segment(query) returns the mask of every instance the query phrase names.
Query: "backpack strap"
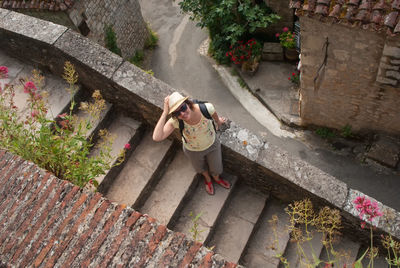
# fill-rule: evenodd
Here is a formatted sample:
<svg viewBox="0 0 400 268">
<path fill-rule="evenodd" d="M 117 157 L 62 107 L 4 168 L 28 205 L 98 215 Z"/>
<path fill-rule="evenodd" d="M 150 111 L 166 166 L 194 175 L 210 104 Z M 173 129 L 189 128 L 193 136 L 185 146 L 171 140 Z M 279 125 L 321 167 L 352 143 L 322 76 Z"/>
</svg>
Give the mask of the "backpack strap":
<svg viewBox="0 0 400 268">
<path fill-rule="evenodd" d="M 184 124 L 183 120 L 179 119 L 178 120 L 179 124 L 179 128 L 181 135 L 183 138 L 186 144 L 186 141 L 187 143 L 186 139 L 183 134 Z"/>
</svg>

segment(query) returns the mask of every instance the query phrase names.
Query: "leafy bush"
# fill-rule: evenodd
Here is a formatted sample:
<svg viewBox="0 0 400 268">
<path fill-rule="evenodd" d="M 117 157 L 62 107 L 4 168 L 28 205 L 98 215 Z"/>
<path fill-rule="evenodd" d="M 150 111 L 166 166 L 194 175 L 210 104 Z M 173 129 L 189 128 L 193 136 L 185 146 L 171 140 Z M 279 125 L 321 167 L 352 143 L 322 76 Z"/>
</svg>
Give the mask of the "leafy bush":
<svg viewBox="0 0 400 268">
<path fill-rule="evenodd" d="M 272 13 L 272 11 L 263 1 L 243 0 L 223 0 L 219 1 L 207 0 L 182 0 L 179 4 L 182 11 L 191 14 L 190 19 L 198 21 L 197 26 L 202 28 L 205 27 L 209 30 L 209 34 L 211 39 L 210 48 L 211 55 L 220 63 L 225 63 L 229 62 L 225 55 L 231 45 L 235 44 L 238 40 L 247 39 L 258 28 L 265 28 L 281 18 L 277 15 Z"/>
<path fill-rule="evenodd" d="M 117 44 L 117 40 L 116 35 L 112 27 L 113 26 L 107 25 L 105 28 L 105 45 L 107 49 L 120 56 L 122 55 L 121 51 L 118 47 Z"/>
<path fill-rule="evenodd" d="M 335 133 L 331 130 L 329 128 L 323 127 L 319 127 L 321 128 L 316 129 L 316 131 L 315 131 L 317 135 L 325 139 L 335 138 L 333 137 L 335 137 Z"/>
<path fill-rule="evenodd" d="M 154 32 L 151 28 L 149 24 L 147 24 L 147 28 L 149 33 L 149 36 L 145 43 L 145 48 L 148 49 L 154 49 L 157 45 L 159 38 L 156 32 Z"/>
<path fill-rule="evenodd" d="M 282 47 L 289 48 L 295 48 L 296 44 L 295 39 L 295 34 L 288 30 L 290 29 L 286 27 L 284 27 L 281 34 L 277 33 L 276 36 L 279 40 Z"/>
<path fill-rule="evenodd" d="M 134 55 L 134 56 L 129 59 L 129 63 L 130 62 L 135 65 L 141 68 L 144 60 L 144 52 L 141 50 L 137 50 Z"/>
<path fill-rule="evenodd" d="M 80 109 L 90 114 L 88 118 L 80 120 L 72 114 L 75 104 L 73 97 L 77 90 L 76 84 L 78 77 L 72 64 L 67 61 L 64 68 L 64 78 L 69 84 L 68 91 L 72 98 L 69 113 L 60 114 L 54 120 L 48 111 L 47 93 L 41 90 L 44 78 L 38 71 L 34 71 L 32 77 L 27 79 L 22 88 L 14 85 L 7 84 L 2 88 L 0 82 L 0 147 L 22 157 L 53 173 L 57 178 L 68 180 L 82 188 L 89 182 L 97 186 L 95 178 L 104 173 L 111 168 L 111 153 L 112 137 L 104 130 L 100 131 L 100 140 L 98 144 L 99 154 L 88 157 L 93 144 L 87 137 L 87 133 L 92 127 L 92 123 L 99 117 L 100 113 L 105 107 L 105 103 L 98 90 L 93 93 L 93 101 L 88 103 L 82 103 Z M 28 97 L 29 112 L 22 114 L 14 103 L 15 90 L 23 90 Z M 119 160 L 116 165 L 120 164 L 124 159 L 125 151 L 129 147 L 129 143 L 120 153 Z M 7 74 L 7 67 L 0 66 L 0 78 L 5 78 Z"/>
</svg>

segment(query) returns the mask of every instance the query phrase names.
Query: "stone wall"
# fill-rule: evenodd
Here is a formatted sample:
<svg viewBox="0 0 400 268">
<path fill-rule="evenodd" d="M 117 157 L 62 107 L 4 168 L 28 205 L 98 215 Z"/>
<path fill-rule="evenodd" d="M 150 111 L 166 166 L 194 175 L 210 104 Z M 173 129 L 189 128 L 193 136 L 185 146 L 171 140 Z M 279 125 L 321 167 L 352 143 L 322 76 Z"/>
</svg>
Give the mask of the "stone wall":
<svg viewBox="0 0 400 268">
<path fill-rule="evenodd" d="M 149 34 L 146 25 L 142 16 L 138 0 L 82 0 L 76 2 L 68 11 L 70 17 L 76 26 L 81 29 L 81 32 L 92 40 L 104 46 L 105 30 L 105 25 L 111 25 L 117 37 L 117 45 L 121 50 L 123 58 L 129 58 L 134 55 L 136 50 L 142 50 Z"/>
<path fill-rule="evenodd" d="M 398 52 L 399 48 L 388 45 L 385 32 L 381 33 L 356 27 L 354 28 L 344 25 L 323 23 L 302 15 L 300 19 L 301 27 L 301 52 L 302 66 L 300 99 L 301 97 L 301 117 L 303 125 L 319 125 L 339 129 L 349 124 L 354 132 L 386 132 L 390 134 L 400 134 L 400 89 L 397 84 L 400 54 Z M 326 64 L 321 69 L 314 85 L 314 81 L 320 67 L 324 63 L 326 37 L 329 41 Z M 383 68 L 392 68 L 385 74 L 395 73 L 395 77 L 381 78 L 384 73 Z M 390 81 L 384 85 L 378 81 Z M 378 73 L 379 65 L 381 69 Z"/>
<path fill-rule="evenodd" d="M 64 62 L 68 60 L 74 64 L 80 76 L 79 81 L 85 88 L 101 90 L 102 95 L 111 103 L 151 125 L 155 125 L 162 111 L 163 101 L 161 97 L 176 91 L 168 85 L 148 74 L 99 45 L 63 26 L 57 25 L 20 14 L 0 9 L 0 48 L 5 52 L 37 66 L 51 71 L 55 74 L 62 75 Z M 360 229 L 360 221 L 357 214 L 352 205 L 352 201 L 356 195 L 365 195 L 353 189 L 335 177 L 273 145 L 247 130 L 231 122 L 230 127 L 220 135 L 226 169 L 238 176 L 243 182 L 268 192 L 282 200 L 287 201 L 309 197 L 315 205 L 327 205 L 341 210 L 345 227 L 344 231 L 368 239 L 369 234 Z M 387 232 L 400 239 L 400 213 L 378 202 L 381 210 L 387 209 L 393 212 L 395 224 L 389 226 L 383 221 L 377 223 L 378 228 L 377 233 Z"/>
<path fill-rule="evenodd" d="M 278 14 L 281 18 L 278 22 L 268 27 L 267 32 L 267 33 L 270 38 L 274 38 L 274 37 L 276 33 L 281 33 L 284 26 L 285 27 L 289 27 L 289 29 L 293 30 L 294 16 L 294 12 L 293 10 L 289 8 L 289 4 L 290 0 L 265 0 L 265 2 L 272 10 Z"/>
</svg>

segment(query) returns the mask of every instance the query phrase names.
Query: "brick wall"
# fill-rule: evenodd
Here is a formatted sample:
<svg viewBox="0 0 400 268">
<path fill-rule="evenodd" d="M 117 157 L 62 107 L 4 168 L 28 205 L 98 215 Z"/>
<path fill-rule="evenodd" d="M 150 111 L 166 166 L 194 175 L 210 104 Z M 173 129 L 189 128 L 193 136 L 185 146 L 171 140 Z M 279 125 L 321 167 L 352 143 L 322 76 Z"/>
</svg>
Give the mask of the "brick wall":
<svg viewBox="0 0 400 268">
<path fill-rule="evenodd" d="M 128 58 L 134 55 L 136 50 L 142 50 L 149 34 L 142 16 L 138 0 L 81 0 L 83 1 L 78 1 L 68 10 L 70 18 L 74 23 L 77 26 L 86 24 L 90 31 L 87 37 L 104 46 L 105 28 L 106 25 L 111 25 L 117 37 L 117 45 L 121 50 L 123 58 Z"/>
<path fill-rule="evenodd" d="M 388 41 L 384 31 L 380 33 L 375 31 L 365 30 L 359 27 L 350 27 L 345 25 L 320 22 L 318 20 L 302 16 L 300 20 L 301 28 L 302 65 L 301 84 L 301 117 L 304 125 L 320 125 L 340 129 L 347 124 L 351 125 L 353 130 L 357 132 L 370 131 L 381 131 L 393 134 L 400 134 L 400 89 L 398 84 L 399 52 L 399 37 Z M 314 79 L 317 75 L 318 69 L 324 61 L 325 52 L 324 45 L 327 36 L 329 42 L 326 66 L 322 69 L 314 87 Z M 384 84 L 378 81 L 390 81 Z M 387 68 L 391 70 L 382 70 Z"/>
</svg>

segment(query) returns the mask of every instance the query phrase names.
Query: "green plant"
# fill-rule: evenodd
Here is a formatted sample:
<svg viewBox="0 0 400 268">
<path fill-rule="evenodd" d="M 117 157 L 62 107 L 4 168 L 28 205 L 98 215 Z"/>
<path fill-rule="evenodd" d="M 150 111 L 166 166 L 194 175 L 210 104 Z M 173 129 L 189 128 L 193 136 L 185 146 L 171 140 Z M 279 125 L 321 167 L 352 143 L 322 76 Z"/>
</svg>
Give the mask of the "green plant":
<svg viewBox="0 0 400 268">
<path fill-rule="evenodd" d="M 154 72 L 150 69 L 149 70 L 145 70 L 145 73 L 150 74 L 152 76 L 154 76 Z"/>
<path fill-rule="evenodd" d="M 234 64 L 239 65 L 247 61 L 252 61 L 258 60 L 261 54 L 262 48 L 261 43 L 260 43 L 253 38 L 249 40 L 245 42 L 244 42 L 240 40 L 236 42 L 233 46 L 230 46 L 230 50 L 226 53 L 226 57 L 230 58 L 230 59 Z"/>
<path fill-rule="evenodd" d="M 130 62 L 137 66 L 141 68 L 142 65 L 144 60 L 144 52 L 141 50 L 137 50 L 134 55 L 134 56 L 129 59 L 129 63 Z"/>
<path fill-rule="evenodd" d="M 284 27 L 281 34 L 277 33 L 276 36 L 279 40 L 282 46 L 286 48 L 295 48 L 296 45 L 295 40 L 295 35 L 286 27 Z"/>
<path fill-rule="evenodd" d="M 340 234 L 341 224 L 341 216 L 338 210 L 327 207 L 321 208 L 318 213 L 315 212 L 312 203 L 308 198 L 300 201 L 295 201 L 284 209 L 290 218 L 287 230 L 290 232 L 292 242 L 296 243 L 297 251 L 301 267 L 337 267 L 338 262 L 346 260 L 350 257 L 347 252 L 335 250 L 333 242 L 337 242 Z M 364 196 L 358 196 L 353 201 L 354 206 L 361 220 L 361 228 L 365 228 L 368 224 L 370 231 L 370 247 L 364 252 L 360 258 L 353 263 L 351 267 L 362 268 L 362 261 L 367 255 L 370 260 L 367 267 L 373 268 L 374 264 L 374 259 L 378 254 L 378 250 L 373 243 L 373 232 L 374 228 L 373 223 L 374 219 L 383 216 L 388 225 L 392 225 L 396 220 L 395 215 L 388 211 L 381 213 L 378 204 L 370 200 Z M 387 249 L 387 257 L 385 258 L 390 267 L 395 266 L 400 267 L 400 242 L 393 239 L 392 235 L 381 235 L 381 242 L 384 248 Z M 278 217 L 274 214 L 269 222 L 274 234 L 274 240 L 269 248 L 276 252 L 275 257 L 279 259 L 284 267 L 290 267 L 290 264 L 284 256 L 283 253 L 278 251 L 279 240 L 277 233 L 277 227 Z M 322 233 L 322 239 L 323 249 L 327 254 L 327 260 L 320 259 L 319 252 L 314 252 L 312 242 L 314 232 L 318 232 Z M 312 258 L 307 257 L 304 250 L 305 244 L 312 250 Z M 311 227 L 314 227 L 314 231 L 311 231 Z"/>
<path fill-rule="evenodd" d="M 149 33 L 149 35 L 145 43 L 145 48 L 148 49 L 154 49 L 157 45 L 159 38 L 156 32 L 153 31 L 148 23 L 147 22 L 147 26 L 146 26 Z"/>
<path fill-rule="evenodd" d="M 205 230 L 199 230 L 199 224 L 198 222 L 202 214 L 203 213 L 200 213 L 196 215 L 191 211 L 189 214 L 189 218 L 190 217 L 192 222 L 192 226 L 190 230 L 189 230 L 192 234 L 192 239 L 197 242 L 199 242 L 199 235 Z"/>
<path fill-rule="evenodd" d="M 292 72 L 292 76 L 289 77 L 288 80 L 297 86 L 298 86 L 300 82 L 299 80 L 300 76 L 299 78 L 299 73 L 298 71 L 296 72 Z"/>
<path fill-rule="evenodd" d="M 120 56 L 122 55 L 120 50 L 117 45 L 117 38 L 112 26 L 108 25 L 106 25 L 105 28 L 105 45 L 107 49 Z"/>
<path fill-rule="evenodd" d="M 335 138 L 333 137 L 335 137 L 335 133 L 333 131 L 328 128 L 324 127 L 319 127 L 321 128 L 317 128 L 315 132 L 317 135 L 325 139 Z"/>
<path fill-rule="evenodd" d="M 72 97 L 69 112 L 58 115 L 55 120 L 48 112 L 47 93 L 41 90 L 44 78 L 37 70 L 33 71 L 32 77 L 25 80 L 23 87 L 7 84 L 0 90 L 0 147 L 22 157 L 53 173 L 57 178 L 68 180 L 82 188 L 89 182 L 97 186 L 95 178 L 104 173 L 111 168 L 111 151 L 112 137 L 104 130 L 99 132 L 100 140 L 98 144 L 99 154 L 95 156 L 90 156 L 90 149 L 94 146 L 86 135 L 92 127 L 93 122 L 97 119 L 101 111 L 106 106 L 98 90 L 93 93 L 94 101 L 81 104 L 80 108 L 91 115 L 85 119 L 80 120 L 72 114 L 76 104 L 73 97 L 77 89 L 76 84 L 78 77 L 72 64 L 66 61 L 64 69 L 64 78 L 69 84 L 68 91 Z M 23 90 L 27 95 L 28 113 L 23 114 L 14 103 L 15 90 Z M 125 152 L 131 145 L 127 144 L 124 150 L 120 151 L 119 160 L 115 165 L 119 165 L 124 160 Z M 4 78 L 4 67 L 0 69 L 0 78 Z"/>
<path fill-rule="evenodd" d="M 351 125 L 348 124 L 346 125 L 341 129 L 341 133 L 340 133 L 342 137 L 346 138 L 350 138 L 354 136 L 352 132 L 352 128 Z"/>
<path fill-rule="evenodd" d="M 242 0 L 223 0 L 219 1 L 207 0 L 184 0 L 178 3 L 182 11 L 190 14 L 192 20 L 198 21 L 197 26 L 202 28 L 207 27 L 211 41 L 209 53 L 220 63 L 227 63 L 226 51 L 229 51 L 229 46 L 234 44 L 239 40 L 247 39 L 250 34 L 255 32 L 259 28 L 265 28 L 277 21 L 280 17 L 272 12 L 272 10 L 266 5 L 264 1 Z"/>
<path fill-rule="evenodd" d="M 247 85 L 245 81 L 240 77 L 238 77 L 237 80 L 239 84 L 241 87 L 246 89 L 247 87 Z"/>
</svg>

